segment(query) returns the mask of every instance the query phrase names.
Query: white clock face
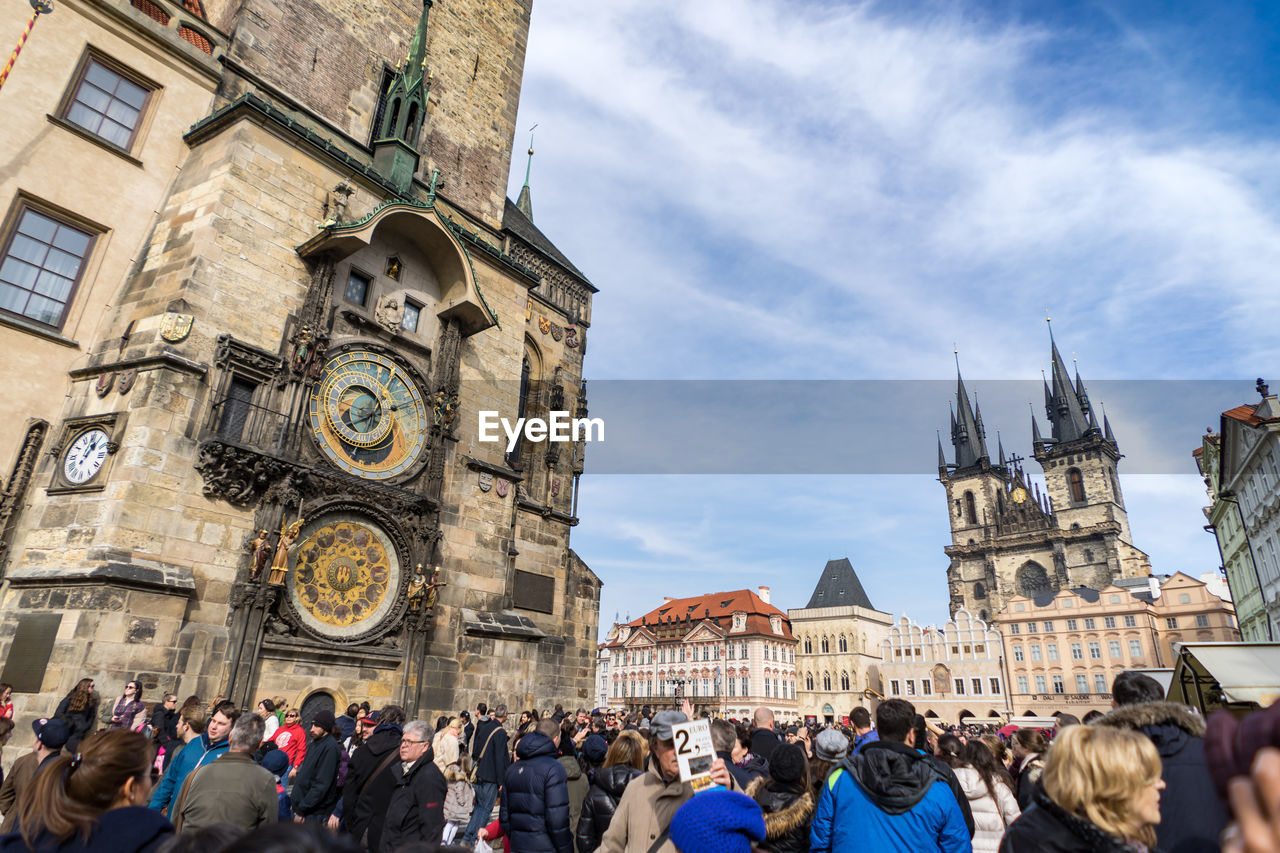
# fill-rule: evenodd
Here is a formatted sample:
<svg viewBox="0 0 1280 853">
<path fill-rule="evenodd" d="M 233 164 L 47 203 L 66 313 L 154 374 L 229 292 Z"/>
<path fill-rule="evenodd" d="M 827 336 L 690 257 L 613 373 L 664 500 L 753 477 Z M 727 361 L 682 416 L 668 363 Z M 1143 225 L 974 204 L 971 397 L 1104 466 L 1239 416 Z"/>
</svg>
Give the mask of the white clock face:
<svg viewBox="0 0 1280 853">
<path fill-rule="evenodd" d="M 104 464 L 108 451 L 109 438 L 102 429 L 91 429 L 78 436 L 64 456 L 63 475 L 68 482 L 75 485 L 86 483 L 100 471 Z"/>
</svg>

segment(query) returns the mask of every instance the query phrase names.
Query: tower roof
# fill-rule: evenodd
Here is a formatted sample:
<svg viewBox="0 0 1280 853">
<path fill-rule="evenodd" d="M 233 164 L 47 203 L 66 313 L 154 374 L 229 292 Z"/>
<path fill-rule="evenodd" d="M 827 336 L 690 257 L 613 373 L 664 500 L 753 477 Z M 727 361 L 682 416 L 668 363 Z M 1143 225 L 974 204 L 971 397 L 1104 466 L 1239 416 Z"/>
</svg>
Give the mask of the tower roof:
<svg viewBox="0 0 1280 853">
<path fill-rule="evenodd" d="M 952 435 L 952 442 L 955 449 L 955 462 L 957 470 L 974 466 L 984 459 L 990 459 L 985 443 L 985 431 L 980 418 L 980 414 L 975 415 L 961 375 L 957 369 L 957 404 L 958 414 L 953 424 Z"/>
<path fill-rule="evenodd" d="M 842 606 L 856 606 L 875 610 L 868 597 L 848 558 L 847 557 L 828 561 L 806 607 L 808 608 Z"/>
</svg>

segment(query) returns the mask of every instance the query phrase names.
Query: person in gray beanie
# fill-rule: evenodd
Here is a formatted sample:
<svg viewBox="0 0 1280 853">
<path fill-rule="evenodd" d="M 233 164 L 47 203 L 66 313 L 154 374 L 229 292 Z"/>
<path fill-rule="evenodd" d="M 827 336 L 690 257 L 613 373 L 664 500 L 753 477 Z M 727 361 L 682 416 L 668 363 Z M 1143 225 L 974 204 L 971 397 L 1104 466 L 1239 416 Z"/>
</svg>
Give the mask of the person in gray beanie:
<svg viewBox="0 0 1280 853">
<path fill-rule="evenodd" d="M 814 788 L 815 798 L 820 798 L 823 786 L 832 769 L 842 761 L 848 754 L 850 743 L 848 738 L 837 729 L 825 729 L 818 734 L 814 741 L 814 755 L 810 763 L 810 772 Z"/>
</svg>

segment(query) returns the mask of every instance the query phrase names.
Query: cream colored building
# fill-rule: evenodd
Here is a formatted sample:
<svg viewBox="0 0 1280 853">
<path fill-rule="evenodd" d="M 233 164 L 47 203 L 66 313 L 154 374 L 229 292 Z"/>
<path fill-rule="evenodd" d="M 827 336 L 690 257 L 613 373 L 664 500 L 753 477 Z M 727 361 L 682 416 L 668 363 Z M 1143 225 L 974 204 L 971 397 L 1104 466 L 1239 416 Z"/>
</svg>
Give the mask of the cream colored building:
<svg viewBox="0 0 1280 853">
<path fill-rule="evenodd" d="M 814 716 L 820 721 L 834 722 L 848 716 L 852 708 L 866 703 L 864 690 L 882 690 L 878 668 L 881 644 L 892 622 L 892 615 L 874 609 L 848 557 L 827 562 L 806 606 L 788 611 L 797 640 L 798 711 L 803 716 Z"/>
<path fill-rule="evenodd" d="M 910 701 L 920 714 L 954 723 L 965 717 L 979 717 L 994 720 L 1008 718 L 1010 711 L 1010 699 L 1002 657 L 1000 632 L 961 608 L 946 625 L 922 627 L 904 615 L 893 625 L 881 645 L 883 660 L 879 666 L 886 698 L 900 698 Z"/>
<path fill-rule="evenodd" d="M 1004 649 L 1012 683 L 1014 713 L 1047 716 L 1060 711 L 1082 716 L 1092 710 L 1105 711 L 1111 707 L 1111 685 L 1118 674 L 1128 669 L 1172 668 L 1176 658 L 1171 644 L 1203 639 L 1215 641 L 1240 639 L 1231 605 L 1208 592 L 1204 583 L 1179 572 L 1161 582 L 1153 578 L 1148 584 L 1126 588 L 1114 584 L 1101 590 L 1077 588 L 1031 599 L 1020 595 L 1010 599 L 996 620 L 1004 639 Z"/>
</svg>

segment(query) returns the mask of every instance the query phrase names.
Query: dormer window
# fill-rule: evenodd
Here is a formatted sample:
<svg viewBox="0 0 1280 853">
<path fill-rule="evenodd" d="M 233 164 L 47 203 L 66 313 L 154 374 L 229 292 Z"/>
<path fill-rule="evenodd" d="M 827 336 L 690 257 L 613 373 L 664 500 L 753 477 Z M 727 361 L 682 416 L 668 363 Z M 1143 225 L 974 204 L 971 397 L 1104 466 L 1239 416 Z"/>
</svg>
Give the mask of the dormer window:
<svg viewBox="0 0 1280 853">
<path fill-rule="evenodd" d="M 776 634 L 782 634 L 781 625 L 781 618 L 775 615 L 770 617 L 770 623 L 771 631 Z"/>
<path fill-rule="evenodd" d="M 745 630 L 746 626 L 746 613 L 740 611 L 732 613 L 732 623 L 731 630 L 737 632 Z"/>
</svg>

